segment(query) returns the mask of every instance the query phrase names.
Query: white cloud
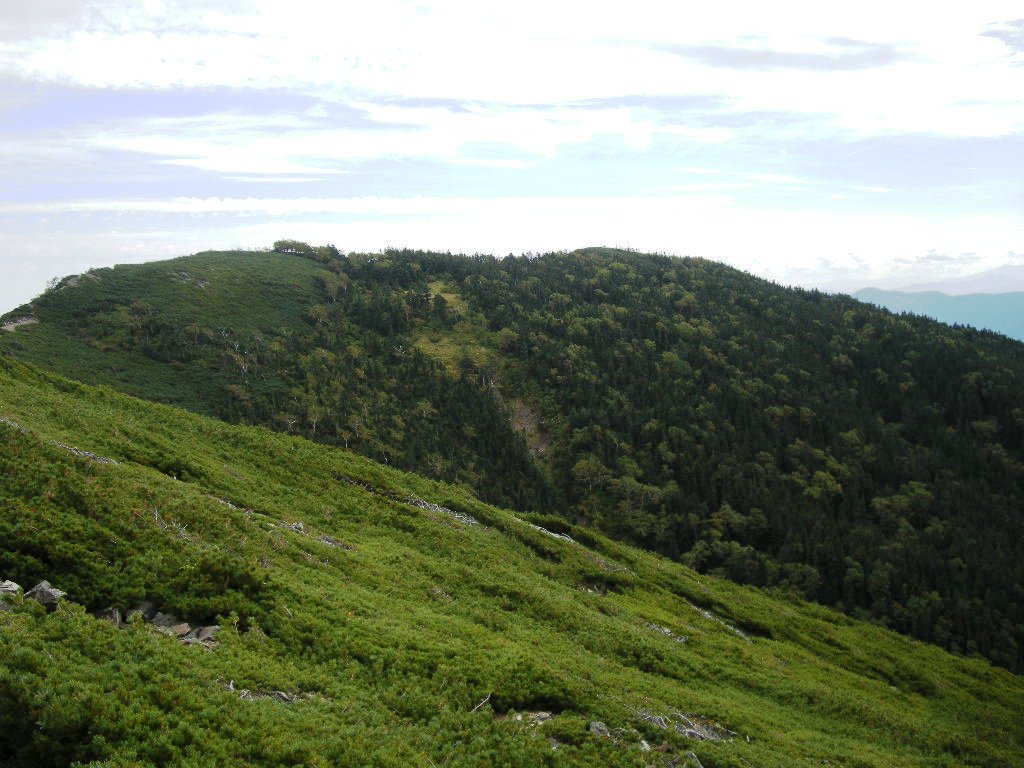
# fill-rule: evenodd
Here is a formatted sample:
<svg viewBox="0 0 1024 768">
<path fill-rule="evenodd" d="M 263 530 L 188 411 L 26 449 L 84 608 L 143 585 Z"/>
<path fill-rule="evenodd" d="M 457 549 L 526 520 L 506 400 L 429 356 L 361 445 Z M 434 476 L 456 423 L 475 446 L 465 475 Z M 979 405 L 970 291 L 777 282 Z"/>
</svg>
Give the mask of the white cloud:
<svg viewBox="0 0 1024 768">
<path fill-rule="evenodd" d="M 260 246 L 286 235 L 323 242 L 331 241 L 346 249 L 377 249 L 389 245 L 498 253 L 570 249 L 589 244 L 606 244 L 714 258 L 784 281 L 808 282 L 826 277 L 822 263 L 842 264 L 853 258 L 870 274 L 880 274 L 896 265 L 908 274 L 918 266 L 915 255 L 938 249 L 956 253 L 972 252 L 984 263 L 995 267 L 1017 243 L 1024 241 L 1024 222 L 988 215 L 952 220 L 940 216 L 866 215 L 771 210 L 739 206 L 718 195 L 676 195 L 666 196 L 579 198 L 545 197 L 447 198 L 443 197 L 277 198 L 172 198 L 157 200 L 78 201 L 59 204 L 1 204 L 0 216 L 105 214 L 118 215 L 122 228 L 146 227 L 152 215 L 224 217 L 214 241 Z M 887 234 L 883 245 L 875 234 L 879 227 Z"/>
<path fill-rule="evenodd" d="M 335 127 L 328 121 L 276 114 L 263 118 L 229 113 L 183 118 L 139 119 L 85 128 L 61 150 L 68 151 L 71 144 L 94 150 L 125 151 L 149 155 L 162 162 L 228 174 L 331 174 L 345 170 L 338 166 L 380 158 L 411 158 L 504 168 L 528 168 L 534 158 L 553 158 L 562 147 L 587 144 L 606 136 L 617 139 L 629 150 L 639 151 L 648 147 L 656 136 L 700 144 L 725 142 L 733 135 L 728 129 L 678 125 L 661 125 L 624 107 L 601 109 L 480 107 L 456 111 L 435 107 L 403 106 L 368 103 L 351 104 L 380 127 L 375 129 Z M 9 143 L 11 152 L 49 151 L 53 137 L 43 136 Z M 488 146 L 491 155 L 473 155 L 473 147 Z"/>
<path fill-rule="evenodd" d="M 737 110 L 769 110 L 828 115 L 843 129 L 864 134 L 910 131 L 972 136 L 1005 135 L 1024 126 L 1024 108 L 1017 94 L 1024 93 L 1024 68 L 1014 66 L 1000 41 L 980 35 L 990 24 L 1020 16 L 1015 2 L 979 2 L 938 7 L 913 0 L 899 3 L 864 2 L 848 7 L 806 2 L 691 5 L 641 1 L 626 11 L 614 4 L 525 2 L 506 7 L 465 2 L 437 3 L 426 7 L 399 2 L 325 4 L 308 0 L 248 3 L 239 11 L 205 11 L 201 4 L 147 11 L 127 0 L 108 4 L 103 24 L 68 17 L 63 34 L 34 35 L 37 27 L 26 27 L 28 38 L 0 44 L 0 69 L 39 79 L 106 87 L 217 86 L 296 89 L 352 97 L 429 96 L 508 103 L 545 104 L 629 94 L 714 94 L 724 96 Z M 848 38 L 891 47 L 901 56 L 885 66 L 845 72 L 817 71 L 812 67 L 762 71 L 715 67 L 666 52 L 665 45 L 718 44 L 792 53 L 840 52 Z"/>
</svg>

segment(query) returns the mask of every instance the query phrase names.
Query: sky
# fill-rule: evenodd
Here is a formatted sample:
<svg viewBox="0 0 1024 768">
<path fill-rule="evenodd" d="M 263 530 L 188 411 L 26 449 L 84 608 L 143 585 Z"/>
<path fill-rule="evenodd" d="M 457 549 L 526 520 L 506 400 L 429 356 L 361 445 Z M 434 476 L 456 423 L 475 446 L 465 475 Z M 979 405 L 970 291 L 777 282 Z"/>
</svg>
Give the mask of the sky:
<svg viewBox="0 0 1024 768">
<path fill-rule="evenodd" d="M 269 246 L 275 239 L 294 238 L 356 252 L 404 247 L 500 255 L 606 245 L 715 259 L 784 283 L 838 290 L 928 282 L 1024 261 L 1024 4 L 1013 2 L 713 2 L 401 2 L 74 0 L 3 0 L 0 27 L 0 313 L 42 292 L 48 279 L 102 266 L 171 257 L 208 249 Z"/>
</svg>

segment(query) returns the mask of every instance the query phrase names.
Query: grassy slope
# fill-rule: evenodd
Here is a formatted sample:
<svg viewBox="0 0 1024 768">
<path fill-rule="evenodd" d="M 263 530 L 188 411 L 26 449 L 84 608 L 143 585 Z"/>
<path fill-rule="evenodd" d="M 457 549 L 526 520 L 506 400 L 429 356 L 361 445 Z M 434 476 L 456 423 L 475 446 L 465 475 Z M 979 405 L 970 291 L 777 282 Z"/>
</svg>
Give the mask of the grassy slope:
<svg viewBox="0 0 1024 768">
<path fill-rule="evenodd" d="M 185 327 L 195 325 L 216 329 L 226 324 L 237 331 L 304 332 L 303 317 L 312 296 L 318 295 L 314 284 L 322 269 L 316 262 L 296 256 L 255 251 L 203 253 L 166 261 L 98 269 L 34 300 L 32 309 L 43 322 L 0 334 L 0 349 L 12 348 L 24 359 L 44 364 L 84 380 L 109 385 L 134 395 L 210 414 L 212 396 L 224 386 L 217 372 L 159 362 L 114 344 L 103 347 L 100 353 L 72 331 L 95 315 L 117 310 L 139 300 L 161 308 L 161 314 Z"/>
<path fill-rule="evenodd" d="M 237 427 L 64 380 L 0 356 L 0 416 L 28 431 L 0 423 L 0 563 L 9 563 L 0 578 L 48 578 L 74 601 L 50 616 L 32 604 L 0 615 L 0 754 L 7 764 L 59 765 L 78 760 L 182 764 L 431 765 L 660 765 L 692 748 L 705 766 L 1013 766 L 1024 762 L 1024 680 L 982 661 L 960 658 L 820 607 L 778 601 L 756 590 L 719 581 L 579 529 L 564 528 L 579 544 L 553 538 L 452 488 L 391 470 L 350 454 L 261 429 Z M 199 589 L 203 571 L 222 561 L 257 575 L 259 583 L 232 593 L 259 621 L 246 632 L 227 628 L 216 650 L 184 646 L 139 624 L 121 632 L 84 612 L 112 602 L 126 606 L 146 594 L 185 614 L 216 606 L 217 595 Z M 738 732 L 739 738 L 723 743 L 691 742 L 643 723 L 636 711 L 663 713 L 673 709 L 699 714 Z M 669 754 L 640 752 L 636 734 L 615 743 L 586 733 L 590 720 L 638 730 L 653 744 L 668 741 Z M 401 502 L 410 495 L 474 515 L 482 524 L 470 526 Z M 556 718 L 536 729 L 500 716 L 511 710 L 554 710 Z M 328 535 L 352 545 L 346 552 L 276 525 L 303 521 L 309 533 Z M 295 704 L 239 698 L 242 688 L 300 694 Z M 74 456 L 51 440 L 120 460 L 112 466 Z M 749 642 L 695 608 L 694 603 L 755 635 Z M 649 621 L 690 637 L 684 644 L 649 629 Z M 376 487 L 376 494 L 342 480 L 344 476 Z"/>
</svg>

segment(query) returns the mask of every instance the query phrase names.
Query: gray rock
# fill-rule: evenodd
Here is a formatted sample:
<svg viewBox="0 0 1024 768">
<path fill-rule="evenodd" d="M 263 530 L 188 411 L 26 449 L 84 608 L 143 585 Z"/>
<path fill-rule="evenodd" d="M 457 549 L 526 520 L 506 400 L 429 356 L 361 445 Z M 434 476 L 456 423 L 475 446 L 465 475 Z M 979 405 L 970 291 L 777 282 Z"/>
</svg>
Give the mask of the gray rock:
<svg viewBox="0 0 1024 768">
<path fill-rule="evenodd" d="M 167 627 L 157 627 L 162 631 L 169 635 L 184 638 L 192 631 L 192 627 L 187 623 L 180 623 Z"/>
<path fill-rule="evenodd" d="M 7 612 L 13 610 L 13 606 L 5 601 L 0 601 L 0 612 Z"/>
<path fill-rule="evenodd" d="M 201 641 L 213 641 L 220 629 L 220 625 L 212 625 L 198 628 L 197 639 Z"/>
<path fill-rule="evenodd" d="M 169 613 L 157 612 L 151 619 L 151 623 L 160 628 L 171 628 L 181 623 L 177 617 Z"/>
<path fill-rule="evenodd" d="M 15 596 L 21 593 L 22 589 L 20 585 L 12 581 L 7 580 L 0 583 L 0 598 L 7 596 Z"/>
<path fill-rule="evenodd" d="M 98 611 L 93 614 L 96 618 L 108 621 L 118 627 L 122 626 L 123 623 L 121 614 L 118 608 L 112 606 Z"/>
<path fill-rule="evenodd" d="M 601 737 L 610 737 L 611 735 L 609 728 L 607 727 L 605 723 L 598 721 L 594 721 L 589 724 L 589 730 L 593 735 Z"/>
<path fill-rule="evenodd" d="M 205 626 L 192 628 L 190 632 L 182 638 L 183 642 L 190 644 L 203 644 L 209 646 L 216 644 L 215 634 L 221 629 L 218 625 Z"/>
<path fill-rule="evenodd" d="M 26 598 L 35 600 L 44 606 L 48 611 L 52 611 L 56 610 L 58 603 L 66 594 L 64 591 L 54 588 L 49 582 L 44 580 L 28 591 L 25 595 Z"/>
<path fill-rule="evenodd" d="M 152 602 L 144 601 L 139 603 L 136 607 L 132 609 L 127 613 L 126 620 L 131 620 L 134 616 L 139 615 L 145 621 L 151 620 L 157 613 L 156 609 Z"/>
</svg>

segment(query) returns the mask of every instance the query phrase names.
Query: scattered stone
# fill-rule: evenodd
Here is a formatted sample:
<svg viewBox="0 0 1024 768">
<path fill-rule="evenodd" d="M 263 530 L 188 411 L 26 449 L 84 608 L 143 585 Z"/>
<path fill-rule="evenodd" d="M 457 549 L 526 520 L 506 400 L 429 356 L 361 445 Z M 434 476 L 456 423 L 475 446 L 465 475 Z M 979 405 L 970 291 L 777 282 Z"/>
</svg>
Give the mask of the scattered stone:
<svg viewBox="0 0 1024 768">
<path fill-rule="evenodd" d="M 0 612 L 4 612 L 13 611 L 13 606 L 9 603 L 5 601 L 0 601 Z"/>
<path fill-rule="evenodd" d="M 13 420 L 6 417 L 0 417 L 0 423 L 5 424 L 23 434 L 28 434 L 29 430 L 19 423 Z"/>
<path fill-rule="evenodd" d="M 117 627 L 121 627 L 123 623 L 120 610 L 115 607 L 108 607 L 108 608 L 97 611 L 93 614 L 96 618 L 108 621 L 115 625 Z"/>
<path fill-rule="evenodd" d="M 650 752 L 652 749 L 651 745 L 645 740 L 641 739 L 639 743 L 639 746 L 642 752 Z"/>
<path fill-rule="evenodd" d="M 22 587 L 18 584 L 12 581 L 7 580 L 0 583 L 0 597 L 11 596 L 16 596 L 22 592 Z"/>
<path fill-rule="evenodd" d="M 56 610 L 59 602 L 66 594 L 64 591 L 54 588 L 49 582 L 44 580 L 28 591 L 25 595 L 26 598 L 35 600 L 45 607 L 50 612 Z"/>
<path fill-rule="evenodd" d="M 589 724 L 588 728 L 591 734 L 600 737 L 610 738 L 611 734 L 609 729 L 605 723 L 598 721 L 594 721 Z"/>
<path fill-rule="evenodd" d="M 151 601 L 144 601 L 139 603 L 136 607 L 127 612 L 126 621 L 130 621 L 134 616 L 139 615 L 145 621 L 150 621 L 157 613 L 155 606 Z"/>
<path fill-rule="evenodd" d="M 538 726 L 552 719 L 554 715 L 550 712 L 544 711 L 516 713 L 510 718 L 517 722 L 523 722 L 532 727 Z"/>
<path fill-rule="evenodd" d="M 105 464 L 116 465 L 120 463 L 113 459 L 106 457 L 87 451 L 56 441 L 51 441 L 51 444 L 64 449 L 77 456 L 89 459 L 98 463 Z"/>
<path fill-rule="evenodd" d="M 314 692 L 307 692 L 301 695 L 291 694 L 280 690 L 268 691 L 241 689 L 238 693 L 240 699 L 247 701 L 268 700 L 272 700 L 287 704 L 292 704 L 300 701 L 303 699 L 309 700 L 315 697 Z M 233 679 L 225 687 L 232 692 L 236 691 Z"/>
<path fill-rule="evenodd" d="M 475 525 L 480 523 L 469 514 L 460 512 L 411 496 L 402 497 L 390 490 L 376 488 L 371 485 L 351 477 L 346 476 L 339 473 L 332 473 L 332 476 L 336 479 L 357 487 L 369 493 L 389 499 L 401 501 L 412 506 L 434 512 L 445 514 L 466 525 Z"/>
<path fill-rule="evenodd" d="M 198 627 L 193 628 L 181 638 L 183 643 L 190 645 L 198 644 L 208 648 L 212 648 L 218 645 L 214 635 L 221 629 L 217 624 L 212 626 Z"/>
<path fill-rule="evenodd" d="M 452 600 L 451 595 L 438 585 L 433 585 L 430 589 L 431 594 L 440 599 L 447 600 Z"/>
<path fill-rule="evenodd" d="M 648 628 L 656 632 L 663 634 L 670 639 L 678 643 L 684 643 L 688 642 L 688 638 L 685 636 L 681 636 L 674 633 L 671 629 L 652 623 L 647 623 Z"/>
<path fill-rule="evenodd" d="M 565 534 L 553 532 L 538 525 L 533 524 L 516 517 L 514 517 L 517 521 L 525 524 L 531 528 L 554 538 L 562 540 L 571 543 L 575 543 L 572 538 Z"/>
<path fill-rule="evenodd" d="M 158 612 L 151 601 L 143 601 L 123 617 L 118 609 L 112 606 L 94 613 L 95 618 L 109 621 L 119 628 L 125 628 L 130 620 L 137 616 L 143 621 L 151 624 L 160 632 L 170 637 L 178 638 L 185 644 L 200 644 L 210 649 L 217 646 L 216 634 L 222 629 L 219 625 L 199 626 L 194 627 L 190 624 L 182 621 L 171 613 Z"/>
<path fill-rule="evenodd" d="M 589 559 L 597 564 L 604 571 L 608 573 L 625 573 L 632 576 L 634 574 L 632 570 L 626 566 L 612 562 L 589 550 L 584 550 L 584 555 Z"/>
<path fill-rule="evenodd" d="M 470 515 L 452 510 L 437 504 L 413 497 L 406 497 L 405 503 L 418 508 L 438 513 L 445 514 L 466 525 L 473 525 L 478 524 L 478 521 Z"/>
<path fill-rule="evenodd" d="M 215 636 L 221 628 L 218 624 L 209 626 L 199 627 L 198 632 L 197 639 L 204 642 L 207 641 L 215 641 Z"/>
<path fill-rule="evenodd" d="M 179 624 L 180 620 L 172 614 L 160 612 L 156 612 L 152 617 L 150 621 L 153 625 L 159 628 L 169 628 Z"/>
<path fill-rule="evenodd" d="M 350 551 L 354 548 L 350 545 L 326 535 L 322 534 L 316 538 L 319 542 L 331 547 L 340 548 L 346 551 Z"/>
<path fill-rule="evenodd" d="M 282 520 L 278 527 L 286 529 L 304 536 L 308 536 L 325 545 L 335 548 L 339 548 L 345 551 L 351 551 L 353 547 L 339 540 L 324 534 L 315 535 L 309 531 L 303 522 L 299 521 L 290 524 Z M 304 553 L 308 559 L 313 560 L 313 555 L 310 553 Z M 327 564 L 326 561 L 321 564 Z"/>
<path fill-rule="evenodd" d="M 637 716 L 649 723 L 661 729 L 674 731 L 685 737 L 701 741 L 721 741 L 728 740 L 737 736 L 735 732 L 695 715 L 675 710 L 669 710 L 665 715 L 660 715 L 647 710 L 636 710 Z"/>
<path fill-rule="evenodd" d="M 187 623 L 180 623 L 172 626 L 159 628 L 166 634 L 176 637 L 184 638 L 192 632 L 192 627 Z"/>
<path fill-rule="evenodd" d="M 731 624 L 722 619 L 710 611 L 699 607 L 691 603 L 690 606 L 704 618 L 716 622 L 741 638 L 748 642 L 752 642 L 750 636 Z"/>
</svg>

